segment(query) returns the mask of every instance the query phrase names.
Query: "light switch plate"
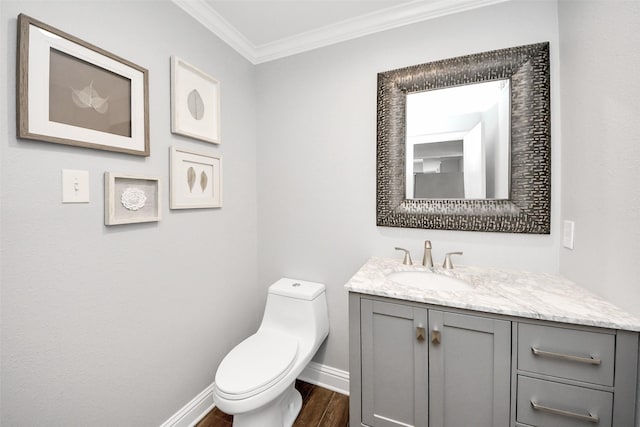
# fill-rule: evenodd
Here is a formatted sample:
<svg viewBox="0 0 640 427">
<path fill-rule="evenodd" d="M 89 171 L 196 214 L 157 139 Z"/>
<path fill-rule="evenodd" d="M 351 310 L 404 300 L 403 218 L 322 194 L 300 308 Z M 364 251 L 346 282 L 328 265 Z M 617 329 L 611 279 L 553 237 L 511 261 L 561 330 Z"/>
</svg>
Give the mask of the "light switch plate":
<svg viewBox="0 0 640 427">
<path fill-rule="evenodd" d="M 78 170 L 70 170 L 64 169 L 62 172 L 62 203 L 89 203 L 90 200 L 89 195 L 89 175 L 88 171 Z"/>
<path fill-rule="evenodd" d="M 562 242 L 564 247 L 570 249 L 574 249 L 574 239 L 575 225 L 574 221 L 564 220 L 563 227 L 563 240 Z"/>
</svg>

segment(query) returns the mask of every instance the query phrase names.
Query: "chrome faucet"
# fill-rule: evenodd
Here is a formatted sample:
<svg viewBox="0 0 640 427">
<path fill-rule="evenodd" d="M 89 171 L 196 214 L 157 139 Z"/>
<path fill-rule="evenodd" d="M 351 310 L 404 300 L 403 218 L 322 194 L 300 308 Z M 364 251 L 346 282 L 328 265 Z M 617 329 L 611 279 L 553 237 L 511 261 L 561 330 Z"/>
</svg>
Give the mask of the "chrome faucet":
<svg viewBox="0 0 640 427">
<path fill-rule="evenodd" d="M 432 250 L 432 245 L 430 240 L 425 240 L 424 245 L 424 252 L 422 264 L 424 266 L 431 269 L 434 267 L 431 250 Z"/>
<path fill-rule="evenodd" d="M 395 250 L 403 251 L 404 253 L 403 265 L 413 265 L 409 250 L 403 248 L 397 247 L 395 247 Z"/>
<path fill-rule="evenodd" d="M 449 252 L 451 253 L 446 253 L 445 258 L 443 265 L 443 268 L 448 269 L 453 269 L 454 267 L 453 263 L 452 265 L 451 256 L 454 255 L 463 255 L 463 252 Z"/>
</svg>

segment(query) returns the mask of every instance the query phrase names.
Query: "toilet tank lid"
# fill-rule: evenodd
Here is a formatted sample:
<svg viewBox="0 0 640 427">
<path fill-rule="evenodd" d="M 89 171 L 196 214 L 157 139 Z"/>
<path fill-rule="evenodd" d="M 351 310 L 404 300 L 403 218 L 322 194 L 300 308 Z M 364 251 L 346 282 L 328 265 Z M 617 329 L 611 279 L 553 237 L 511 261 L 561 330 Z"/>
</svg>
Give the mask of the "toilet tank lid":
<svg viewBox="0 0 640 427">
<path fill-rule="evenodd" d="M 294 298 L 308 300 L 313 300 L 325 291 L 325 284 L 287 278 L 281 278 L 269 287 L 269 293 Z"/>
</svg>

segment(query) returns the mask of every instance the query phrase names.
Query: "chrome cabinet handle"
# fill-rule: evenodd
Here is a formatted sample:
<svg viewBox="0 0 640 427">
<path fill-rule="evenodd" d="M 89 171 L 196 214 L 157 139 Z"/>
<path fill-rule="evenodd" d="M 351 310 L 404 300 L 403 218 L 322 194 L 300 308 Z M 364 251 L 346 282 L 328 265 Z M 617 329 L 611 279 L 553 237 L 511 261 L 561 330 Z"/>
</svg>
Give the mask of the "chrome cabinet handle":
<svg viewBox="0 0 640 427">
<path fill-rule="evenodd" d="M 597 356 L 583 357 L 552 352 L 541 350 L 531 346 L 531 350 L 534 355 L 544 357 L 553 358 L 587 364 L 596 365 L 600 365 L 602 361 L 600 357 Z"/>
<path fill-rule="evenodd" d="M 437 345 L 441 343 L 441 332 L 435 329 L 431 331 L 431 342 L 435 345 Z"/>
<path fill-rule="evenodd" d="M 599 423 L 599 417 L 588 412 L 587 411 L 587 415 L 577 413 L 573 412 L 541 405 L 531 399 L 530 403 L 533 409 L 539 411 L 557 415 L 589 422 L 594 423 Z"/>
</svg>

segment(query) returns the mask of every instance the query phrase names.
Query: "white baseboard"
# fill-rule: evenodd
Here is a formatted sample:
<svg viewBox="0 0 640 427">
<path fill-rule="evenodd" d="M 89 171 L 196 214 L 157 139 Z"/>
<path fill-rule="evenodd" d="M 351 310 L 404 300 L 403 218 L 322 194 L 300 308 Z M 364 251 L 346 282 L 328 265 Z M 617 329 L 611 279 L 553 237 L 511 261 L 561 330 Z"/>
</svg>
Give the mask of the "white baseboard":
<svg viewBox="0 0 640 427">
<path fill-rule="evenodd" d="M 342 394 L 349 395 L 349 372 L 341 370 L 325 365 L 314 362 L 310 362 L 299 376 L 299 379 L 307 382 Z"/>
<path fill-rule="evenodd" d="M 303 381 L 337 392 L 343 394 L 349 395 L 349 373 L 335 368 L 314 362 L 310 362 L 298 378 Z M 214 408 L 213 395 L 214 384 L 213 383 L 204 390 L 159 427 L 192 427 Z"/>
<path fill-rule="evenodd" d="M 189 402 L 159 427 L 192 427 L 214 408 L 213 395 L 214 385 L 213 383 L 204 390 Z"/>
</svg>

